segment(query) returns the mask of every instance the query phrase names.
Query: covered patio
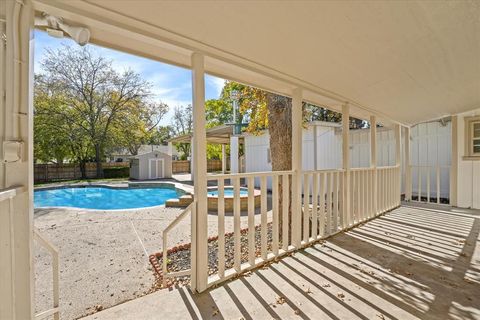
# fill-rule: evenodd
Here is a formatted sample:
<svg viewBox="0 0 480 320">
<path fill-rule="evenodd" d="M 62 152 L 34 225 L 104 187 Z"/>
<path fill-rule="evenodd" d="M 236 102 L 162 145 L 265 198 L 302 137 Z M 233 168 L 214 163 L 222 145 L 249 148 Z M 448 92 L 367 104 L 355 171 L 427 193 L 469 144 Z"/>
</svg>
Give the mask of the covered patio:
<svg viewBox="0 0 480 320">
<path fill-rule="evenodd" d="M 156 319 L 159 314 L 168 314 L 169 319 L 390 319 L 478 319 L 480 315 L 478 300 L 480 293 L 480 210 L 447 209 L 443 206 L 414 207 L 405 205 L 359 227 L 332 237 L 321 243 L 294 253 L 285 258 L 200 294 L 194 294 L 186 288 L 158 292 L 114 307 L 86 318 L 90 320 L 137 319 Z"/>
<path fill-rule="evenodd" d="M 89 42 L 190 69 L 193 112 L 193 154 L 194 202 L 163 230 L 163 244 L 181 221 L 189 221 L 191 230 L 190 268 L 174 272 L 168 269 L 166 251 L 163 257 L 162 278 L 189 276 L 191 288 L 165 290 L 125 303 L 91 316 L 98 319 L 183 318 L 202 319 L 324 318 L 397 319 L 480 319 L 479 211 L 460 207 L 480 208 L 480 128 L 480 6 L 475 2 L 374 1 L 318 2 L 234 2 L 230 4 L 103 0 L 97 1 L 21 0 L 1 2 L 0 19 L 4 44 L 0 52 L 0 62 L 4 76 L 0 81 L 6 99 L 0 99 L 3 120 L 0 205 L 0 319 L 60 318 L 58 271 L 59 251 L 33 227 L 33 76 L 31 31 L 36 27 L 35 18 L 46 14 L 62 18 L 68 30 L 88 30 Z M 205 116 L 205 74 L 241 82 L 291 99 L 291 166 L 290 170 L 207 175 L 206 147 L 208 139 Z M 416 200 L 430 202 L 425 208 L 413 207 L 410 155 L 410 128 L 418 123 L 437 119 L 452 116 L 450 188 L 450 205 L 431 207 L 432 192 L 440 204 L 440 171 L 437 167 L 436 178 L 419 179 Z M 303 103 L 310 103 L 342 113 L 342 168 L 309 171 L 302 168 Z M 53 275 L 53 307 L 34 316 L 33 240 L 46 247 L 52 255 Z M 352 116 L 370 124 L 368 167 L 351 168 L 349 125 Z M 207 185 L 218 186 L 218 209 L 213 218 L 218 235 L 214 271 L 210 271 L 209 214 L 207 207 Z M 389 127 L 394 131 L 393 165 L 379 166 L 377 159 L 377 125 Z M 225 196 L 227 188 L 233 193 L 233 230 L 230 243 L 226 244 Z M 247 193 L 246 228 L 242 225 L 240 199 L 241 191 Z M 226 264 L 227 249 L 233 252 L 232 264 Z M 261 196 L 258 211 L 253 197 L 257 191 Z"/>
</svg>

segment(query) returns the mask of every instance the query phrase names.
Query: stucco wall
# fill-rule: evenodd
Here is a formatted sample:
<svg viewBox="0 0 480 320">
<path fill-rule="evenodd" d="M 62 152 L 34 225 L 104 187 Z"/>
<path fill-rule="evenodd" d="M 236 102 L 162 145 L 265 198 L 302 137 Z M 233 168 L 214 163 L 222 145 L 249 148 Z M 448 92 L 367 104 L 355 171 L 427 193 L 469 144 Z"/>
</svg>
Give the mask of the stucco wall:
<svg viewBox="0 0 480 320">
<path fill-rule="evenodd" d="M 458 146 L 458 170 L 457 193 L 457 205 L 460 207 L 480 209 L 480 160 L 464 160 L 463 157 L 465 153 L 465 122 L 464 118 L 468 116 L 476 116 L 480 115 L 480 108 L 471 112 L 460 114 L 458 117 L 458 140 L 457 138 Z"/>
</svg>

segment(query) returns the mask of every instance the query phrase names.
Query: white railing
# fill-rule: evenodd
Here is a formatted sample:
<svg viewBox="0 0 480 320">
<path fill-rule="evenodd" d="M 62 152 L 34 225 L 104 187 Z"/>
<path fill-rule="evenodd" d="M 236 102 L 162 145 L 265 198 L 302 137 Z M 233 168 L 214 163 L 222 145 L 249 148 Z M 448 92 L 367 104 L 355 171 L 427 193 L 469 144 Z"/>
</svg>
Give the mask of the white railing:
<svg viewBox="0 0 480 320">
<path fill-rule="evenodd" d="M 164 229 L 163 234 L 162 272 L 163 280 L 162 279 L 164 288 L 166 285 L 167 278 L 179 277 L 192 275 L 192 268 L 175 272 L 168 272 L 168 233 L 182 220 L 190 213 L 195 216 L 196 212 L 196 202 L 194 201 L 178 216 Z M 190 259 L 192 260 L 192 266 L 194 266 L 194 259 Z M 196 240 L 192 238 L 192 244 Z M 191 256 L 193 257 L 193 252 L 191 252 Z"/>
<path fill-rule="evenodd" d="M 410 177 L 411 185 L 411 201 L 430 203 L 445 204 L 450 201 L 450 165 L 433 165 L 429 166 L 427 165 L 423 166 L 411 165 L 409 171 L 411 175 Z"/>
<path fill-rule="evenodd" d="M 35 320 L 43 319 L 49 317 L 53 315 L 53 320 L 59 320 L 59 311 L 60 313 L 59 305 L 59 262 L 58 249 L 47 239 L 40 233 L 38 229 L 34 228 L 34 239 L 46 249 L 48 250 L 52 257 L 52 265 L 53 287 L 53 308 L 40 312 L 35 315 Z"/>
<path fill-rule="evenodd" d="M 208 177 L 208 181 L 215 181 L 218 188 L 218 198 L 215 210 L 218 217 L 218 271 L 212 274 L 208 280 L 208 286 L 211 286 L 287 253 L 295 248 L 291 247 L 292 236 L 289 218 L 292 176 L 293 171 L 279 171 L 277 172 L 261 172 L 218 175 L 212 175 Z M 233 237 L 233 242 L 227 242 L 232 246 L 233 254 L 232 261 L 226 261 L 225 211 L 233 211 L 233 234 L 228 236 Z M 247 213 L 247 229 L 241 230 L 241 212 L 243 207 Z M 233 197 L 225 197 L 225 187 L 232 188 Z M 255 211 L 258 211 L 260 223 L 256 228 L 255 221 Z M 241 183 L 246 189 L 248 195 L 241 197 Z M 255 185 L 259 185 L 259 189 L 255 189 Z M 242 242 L 242 233 L 245 237 Z M 242 243 L 247 243 L 243 245 L 244 250 L 242 250 Z M 257 245 L 257 237 L 259 237 L 259 242 Z M 243 257 L 242 252 L 247 252 Z"/>
<path fill-rule="evenodd" d="M 300 234 L 302 239 L 300 247 L 322 239 L 366 221 L 400 205 L 400 166 L 350 169 L 350 211 L 346 212 L 346 192 L 345 188 L 347 173 L 344 169 L 336 170 L 306 171 L 301 173 L 302 199 L 298 208 L 294 208 L 292 189 L 295 173 L 290 171 L 212 175 L 207 178 L 211 185 L 216 184 L 218 192 L 214 207 L 209 205 L 209 210 L 216 212 L 218 224 L 217 264 L 209 274 L 208 286 L 212 286 L 232 277 L 299 248 L 295 247 L 292 241 L 293 234 Z M 233 211 L 233 233 L 226 232 L 225 212 Z M 301 216 L 300 230 L 294 230 L 294 224 L 289 218 Z M 227 187 L 233 196 L 225 196 Z M 209 245 L 209 250 L 215 249 Z"/>
</svg>

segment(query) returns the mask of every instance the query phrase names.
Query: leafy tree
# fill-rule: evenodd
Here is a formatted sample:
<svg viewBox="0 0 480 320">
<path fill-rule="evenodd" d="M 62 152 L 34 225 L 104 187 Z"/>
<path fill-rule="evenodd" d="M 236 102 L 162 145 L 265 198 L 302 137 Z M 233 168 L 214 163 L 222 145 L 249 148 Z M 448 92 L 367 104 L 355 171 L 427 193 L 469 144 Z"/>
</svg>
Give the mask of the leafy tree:
<svg viewBox="0 0 480 320">
<path fill-rule="evenodd" d="M 172 136 L 172 128 L 169 126 L 157 126 L 150 134 L 148 137 L 148 144 L 159 145 L 165 145 L 169 142 L 168 141 Z"/>
<path fill-rule="evenodd" d="M 128 150 L 130 154 L 134 155 L 138 154 L 138 151 L 142 144 L 150 143 L 151 136 L 155 134 L 158 124 L 168 111 L 168 105 L 163 103 L 145 102 L 140 101 L 128 105 L 129 110 L 120 114 L 118 118 L 114 123 L 112 130 L 112 136 L 116 139 L 114 145 L 117 147 L 122 147 Z"/>
<path fill-rule="evenodd" d="M 67 159 L 79 163 L 81 171 L 82 178 L 86 178 L 86 169 L 85 164 L 92 159 L 93 151 L 93 146 L 85 132 L 81 126 L 82 119 L 78 119 L 71 109 L 65 104 L 65 100 L 61 92 L 55 84 L 47 84 L 43 82 L 41 76 L 36 76 L 34 111 L 34 153 L 35 159 L 46 163 L 56 159 L 56 163 L 61 163 Z"/>
<path fill-rule="evenodd" d="M 112 69 L 112 62 L 101 56 L 97 55 L 86 47 L 76 48 L 65 45 L 57 50 L 48 49 L 41 63 L 44 72 L 41 79 L 47 83 L 55 84 L 55 89 L 62 93 L 65 109 L 63 115 L 69 117 L 68 121 L 73 122 L 84 135 L 88 137 L 94 148 L 97 167 L 97 176 L 102 178 L 103 172 L 101 164 L 104 157 L 104 152 L 111 138 L 111 132 L 117 121 L 125 120 L 127 115 L 144 104 L 150 94 L 150 84 L 141 79 L 140 75 L 130 70 L 125 70 L 122 74 Z"/>
</svg>

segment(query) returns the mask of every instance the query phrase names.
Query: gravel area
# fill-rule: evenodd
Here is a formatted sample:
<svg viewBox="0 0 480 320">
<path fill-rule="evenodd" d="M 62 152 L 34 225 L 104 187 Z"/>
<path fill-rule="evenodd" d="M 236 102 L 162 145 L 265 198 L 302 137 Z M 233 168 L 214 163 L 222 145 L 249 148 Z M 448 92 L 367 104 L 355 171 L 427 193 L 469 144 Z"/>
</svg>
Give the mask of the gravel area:
<svg viewBox="0 0 480 320">
<path fill-rule="evenodd" d="M 61 319 L 75 319 L 135 298 L 150 292 L 156 288 L 155 276 L 148 258 L 150 254 L 162 251 L 162 231 L 181 213 L 182 209 L 160 207 L 120 211 L 94 211 L 74 209 L 36 209 L 34 215 L 34 223 L 41 233 L 59 249 L 60 271 L 60 297 Z M 51 260 L 49 253 L 37 244 L 35 244 L 35 294 L 37 312 L 52 307 L 52 283 Z M 185 218 L 169 235 L 168 246 L 172 247 L 179 244 L 190 243 L 190 218 Z M 208 231 L 210 236 L 217 235 L 217 215 L 208 215 Z M 233 217 L 227 216 L 225 220 L 226 232 L 233 232 Z M 244 229 L 247 224 L 247 216 L 241 216 L 241 225 Z"/>
</svg>

